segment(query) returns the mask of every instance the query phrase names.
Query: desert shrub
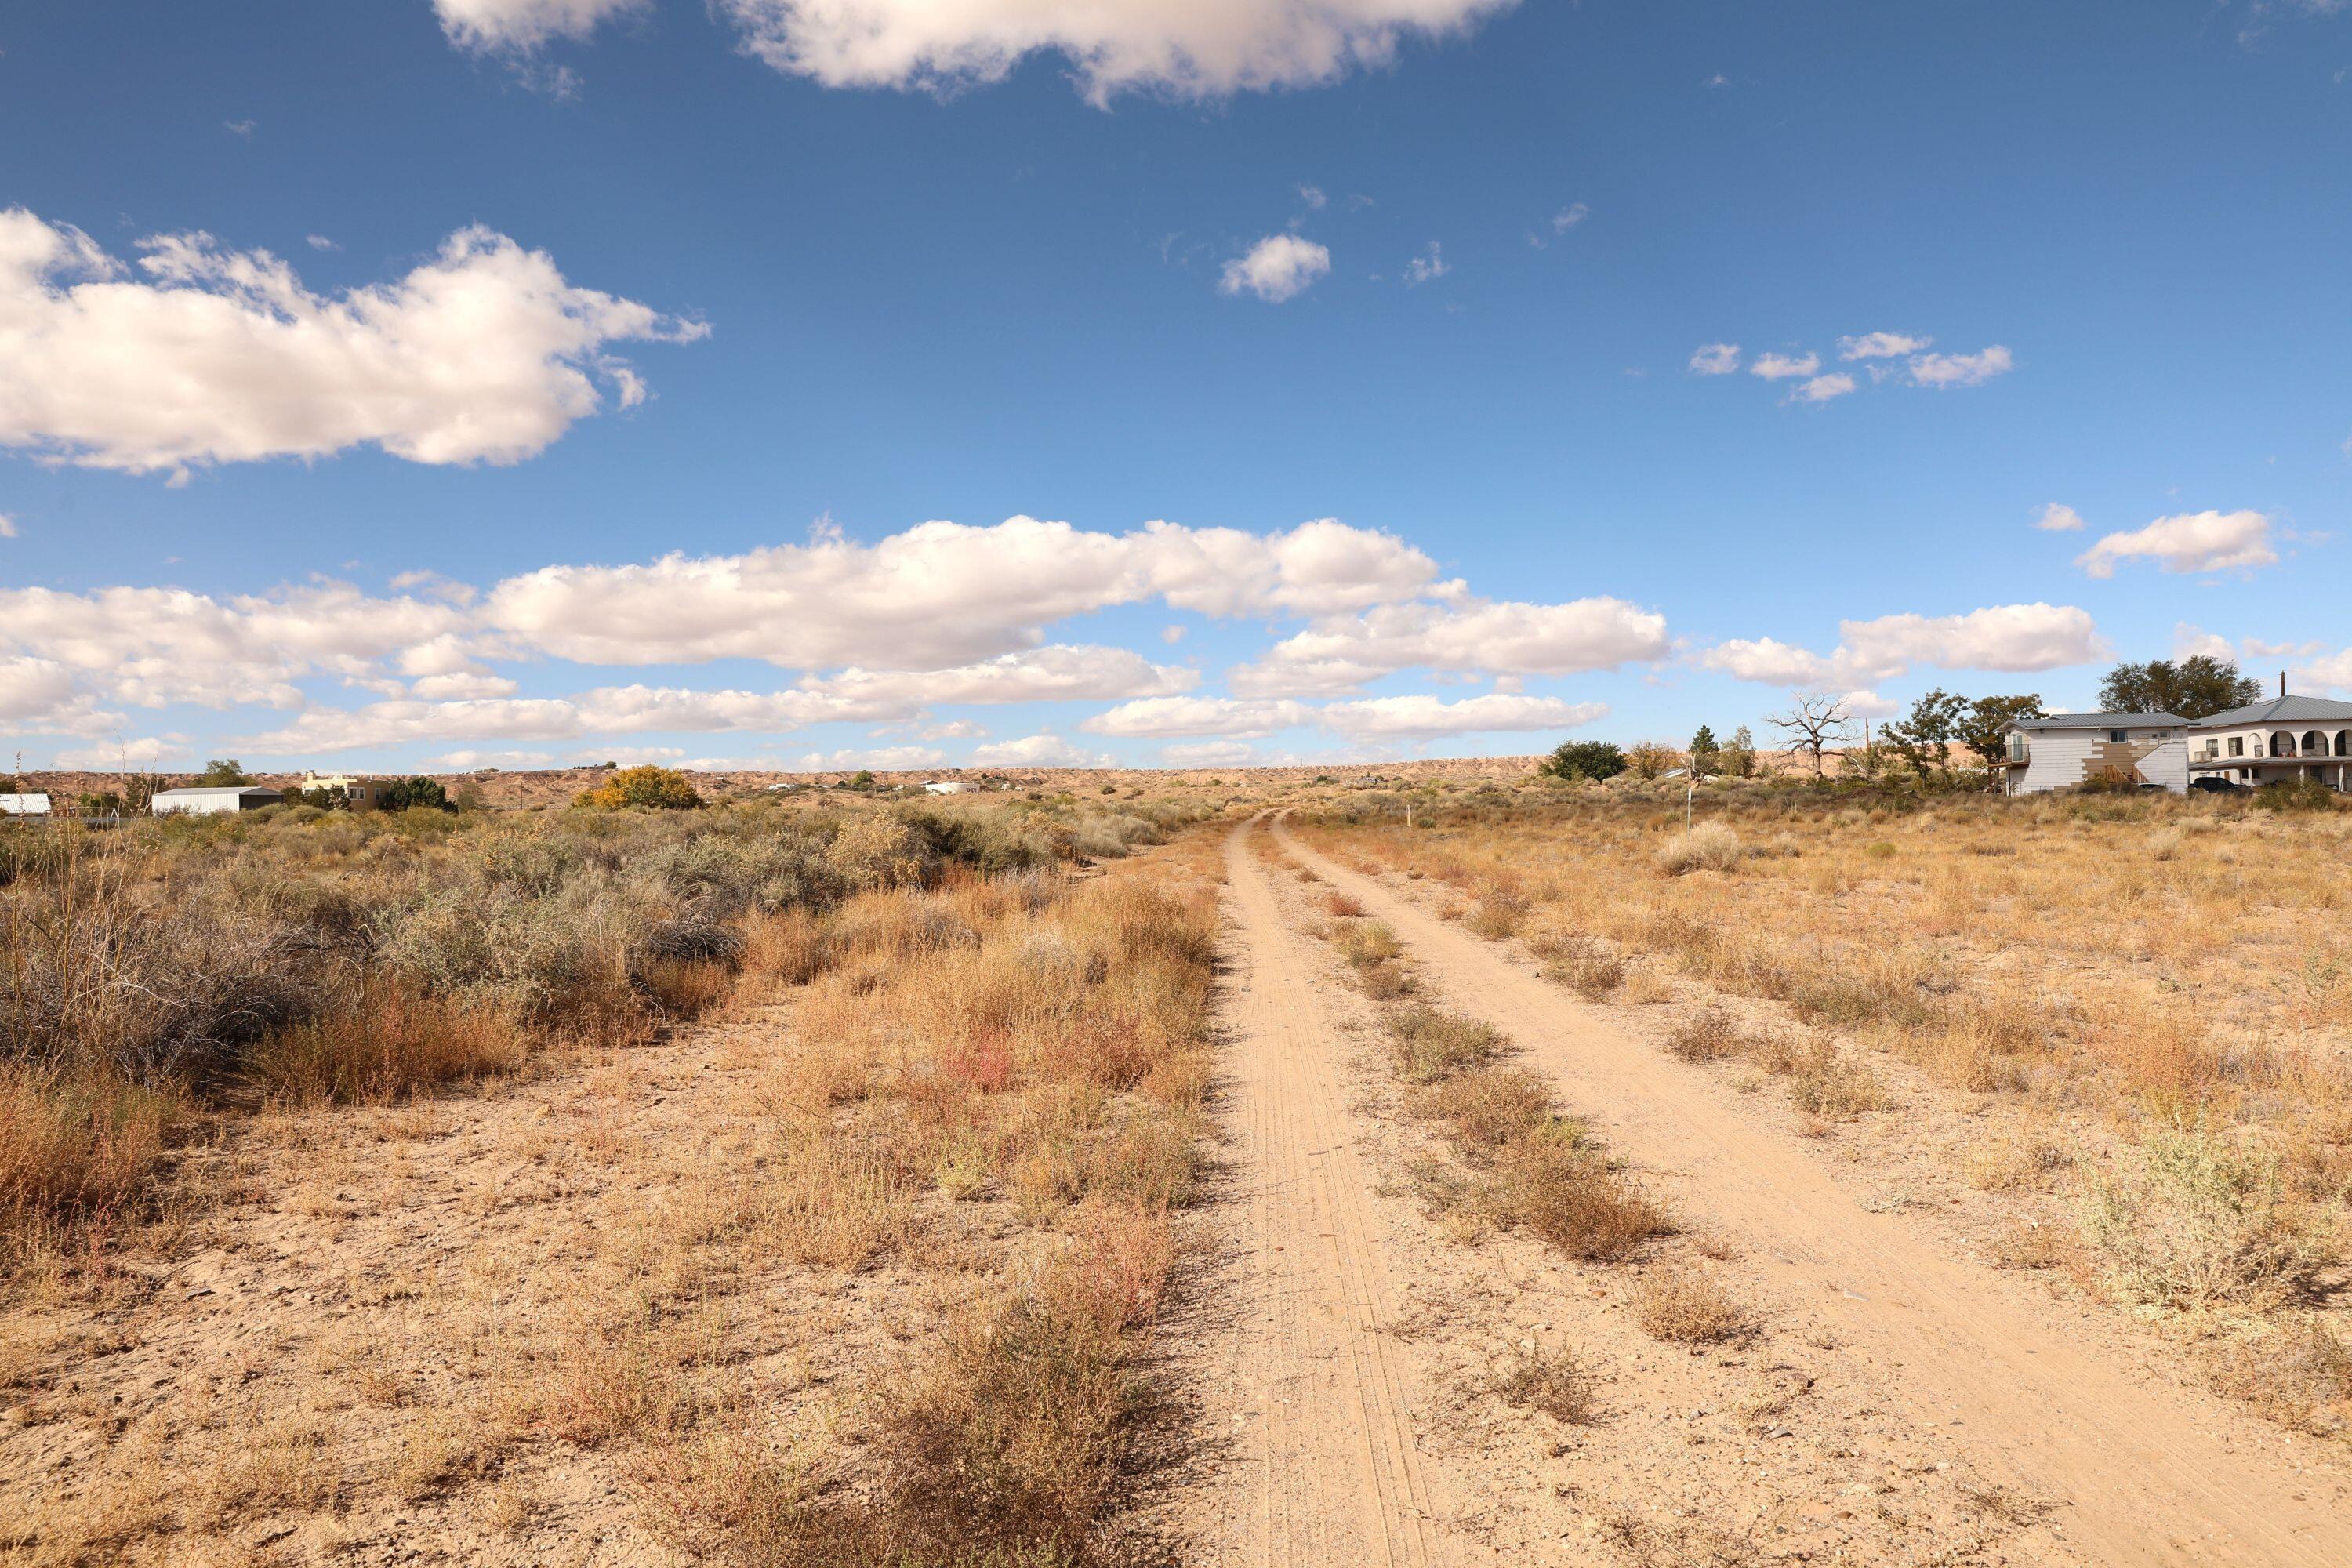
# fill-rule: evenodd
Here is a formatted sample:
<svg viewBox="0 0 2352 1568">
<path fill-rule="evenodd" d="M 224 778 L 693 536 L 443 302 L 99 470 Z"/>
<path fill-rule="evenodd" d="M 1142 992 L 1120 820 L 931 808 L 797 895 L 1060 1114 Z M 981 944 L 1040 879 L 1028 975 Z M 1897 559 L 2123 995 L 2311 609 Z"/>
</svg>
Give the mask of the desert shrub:
<svg viewBox="0 0 2352 1568">
<path fill-rule="evenodd" d="M 845 885 L 860 890 L 921 885 L 936 869 L 936 853 L 917 826 L 901 816 L 875 814 L 858 817 L 841 826 L 826 849 L 826 861 Z"/>
<path fill-rule="evenodd" d="M 1605 1001 L 1623 982 L 1626 966 L 1622 958 L 1598 939 L 1580 932 L 1557 932 L 1536 939 L 1528 944 L 1544 965 L 1545 976 L 1569 985 L 1587 1001 Z"/>
<path fill-rule="evenodd" d="M 1751 1331 L 1749 1318 L 1708 1275 L 1691 1268 L 1671 1266 L 1652 1269 L 1637 1283 L 1632 1301 L 1637 1322 L 1654 1338 L 1684 1344 L 1715 1343 L 1741 1337 Z"/>
<path fill-rule="evenodd" d="M 1747 1043 L 1728 1016 L 1718 1007 L 1707 1006 L 1696 1011 L 1670 1032 L 1666 1043 L 1669 1051 L 1682 1060 L 1695 1062 L 1713 1061 L 1742 1052 Z"/>
<path fill-rule="evenodd" d="M 1427 1085 L 1486 1063 L 1505 1047 L 1501 1034 L 1481 1020 L 1425 1006 L 1412 1006 L 1395 1012 L 1389 1019 L 1394 1059 L 1399 1075 L 1411 1083 Z"/>
<path fill-rule="evenodd" d="M 596 809 L 614 810 L 634 807 L 653 810 L 696 809 L 704 803 L 690 781 L 677 771 L 648 764 L 618 771 L 603 784 L 579 793 L 574 805 Z"/>
<path fill-rule="evenodd" d="M 1375 921 L 1350 924 L 1341 929 L 1334 939 L 1334 944 L 1347 962 L 1360 969 L 1378 964 L 1399 956 L 1403 951 L 1402 944 L 1385 924 Z"/>
<path fill-rule="evenodd" d="M 1597 1418 L 1598 1400 L 1595 1379 L 1574 1351 L 1564 1348 L 1549 1352 L 1515 1347 L 1512 1361 L 1492 1375 L 1489 1390 L 1510 1405 L 1539 1410 L 1565 1425 L 1585 1425 Z"/>
<path fill-rule="evenodd" d="M 2144 1304 L 2179 1309 L 2228 1306 L 2256 1310 L 2277 1307 L 2305 1295 L 2329 1255 L 2322 1240 L 2284 1199 L 2274 1162 L 2213 1131 L 2201 1121 L 2158 1131 L 2146 1143 L 2144 1172 L 2137 1177 L 2101 1182 L 2093 1190 L 2082 1220 L 2085 1240 L 2107 1263 L 2110 1279 L 2120 1294 Z"/>
<path fill-rule="evenodd" d="M 379 979 L 358 985 L 350 999 L 290 1026 L 258 1043 L 247 1055 L 246 1074 L 268 1097 L 304 1104 L 388 1101 L 446 1082 L 513 1069 L 526 1057 L 529 1043 L 510 1018 L 497 1008 L 422 994 L 395 982 Z"/>
<path fill-rule="evenodd" d="M 1459 1073 L 1427 1087 L 1413 1100 L 1414 1111 L 1441 1120 L 1451 1141 L 1475 1163 L 1484 1163 L 1515 1139 L 1544 1128 L 1550 1119 L 1549 1089 L 1538 1076 L 1523 1068 L 1479 1068 Z"/>
<path fill-rule="evenodd" d="M 1664 1208 L 1645 1192 L 1613 1171 L 1604 1156 L 1584 1145 L 1570 1126 L 1562 1124 L 1536 1130 L 1511 1142 L 1497 1154 L 1492 1196 L 1499 1222 L 1518 1226 L 1574 1258 L 1609 1262 L 1628 1257 L 1645 1241 L 1667 1233 L 1671 1226 Z"/>
<path fill-rule="evenodd" d="M 1489 941 L 1501 941 L 1517 934 L 1525 915 L 1524 907 L 1507 900 L 1491 896 L 1477 904 L 1465 921 L 1465 928 L 1474 934 Z"/>
<path fill-rule="evenodd" d="M 1701 868 L 1727 872 L 1736 868 L 1743 853 L 1738 833 L 1724 823 L 1712 821 L 1696 825 L 1689 832 L 1676 837 L 1658 850 L 1655 858 L 1660 869 L 1669 876 L 1678 876 Z"/>
<path fill-rule="evenodd" d="M 2264 784 L 2254 791 L 2252 803 L 2255 809 L 2273 812 L 2332 812 L 2340 808 L 2341 798 L 2336 791 L 2316 780 L 2305 779 Z"/>
<path fill-rule="evenodd" d="M 116 1212 L 131 1204 L 162 1158 L 181 1109 L 177 1097 L 110 1077 L 78 1075 L 54 1065 L 0 1061 L 0 1251 L 12 1250 L 28 1234 L 61 1219 Z"/>
<path fill-rule="evenodd" d="M 1326 912 L 1335 918 L 1349 919 L 1360 917 L 1366 912 L 1362 902 L 1352 895 L 1334 889 L 1325 895 L 1322 905 Z"/>
</svg>

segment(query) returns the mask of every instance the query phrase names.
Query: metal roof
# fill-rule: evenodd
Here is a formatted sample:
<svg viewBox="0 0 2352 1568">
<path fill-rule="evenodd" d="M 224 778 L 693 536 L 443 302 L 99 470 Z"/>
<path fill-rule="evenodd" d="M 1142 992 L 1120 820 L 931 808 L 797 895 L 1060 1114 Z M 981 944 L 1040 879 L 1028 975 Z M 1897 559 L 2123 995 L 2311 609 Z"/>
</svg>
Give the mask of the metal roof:
<svg viewBox="0 0 2352 1568">
<path fill-rule="evenodd" d="M 2067 713 L 2015 721 L 2011 727 L 2021 731 L 2050 731 L 2053 730 L 2158 728 L 2184 726 L 2190 721 L 2174 715 L 2161 712 L 2117 712 Z"/>
<path fill-rule="evenodd" d="M 2197 729 L 2227 728 L 2279 723 L 2298 723 L 2313 721 L 2352 721 L 2352 704 L 2330 700 L 2294 695 L 2268 700 L 2192 721 Z"/>
<path fill-rule="evenodd" d="M 157 792 L 152 798 L 159 799 L 173 798 L 238 796 L 253 794 L 281 795 L 280 791 L 265 786 L 248 785 L 245 786 L 185 786 Z"/>
</svg>

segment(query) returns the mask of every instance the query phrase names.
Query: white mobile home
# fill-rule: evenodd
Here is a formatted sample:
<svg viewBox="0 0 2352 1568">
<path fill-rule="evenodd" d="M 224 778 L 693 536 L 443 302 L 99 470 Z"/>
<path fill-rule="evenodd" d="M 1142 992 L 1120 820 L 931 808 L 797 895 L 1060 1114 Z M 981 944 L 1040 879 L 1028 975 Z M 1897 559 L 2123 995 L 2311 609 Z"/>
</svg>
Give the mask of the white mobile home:
<svg viewBox="0 0 2352 1568">
<path fill-rule="evenodd" d="M 49 795 L 45 793 L 0 794 L 0 816 L 46 816 L 51 814 L 52 806 Z"/>
<path fill-rule="evenodd" d="M 2005 794 L 2019 795 L 2048 792 L 2101 780 L 2186 794 L 2189 784 L 2188 721 L 2165 713 L 2102 712 L 2056 715 L 2014 721 L 2007 731 L 2007 752 L 2000 765 Z"/>
<path fill-rule="evenodd" d="M 966 786 L 962 782 L 955 780 L 934 780 L 925 784 L 924 788 L 927 793 L 934 795 L 951 795 L 963 793 Z"/>
<path fill-rule="evenodd" d="M 2352 703 L 2300 696 L 2283 696 L 2192 721 L 2188 727 L 2191 770 L 2198 778 L 2218 778 L 2241 786 L 2312 780 L 2341 792 L 2352 786 Z"/>
<path fill-rule="evenodd" d="M 260 786 L 205 786 L 179 788 L 155 793 L 150 805 L 154 816 L 234 814 L 278 804 L 284 799 L 281 792 Z"/>
</svg>

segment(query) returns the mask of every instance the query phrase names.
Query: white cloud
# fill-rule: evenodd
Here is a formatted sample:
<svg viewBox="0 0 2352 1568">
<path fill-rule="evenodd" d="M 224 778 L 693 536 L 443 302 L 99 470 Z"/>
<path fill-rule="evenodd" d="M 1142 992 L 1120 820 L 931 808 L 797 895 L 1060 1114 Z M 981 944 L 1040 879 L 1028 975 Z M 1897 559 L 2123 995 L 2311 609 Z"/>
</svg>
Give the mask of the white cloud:
<svg viewBox="0 0 2352 1568">
<path fill-rule="evenodd" d="M 445 34 L 457 46 L 480 51 L 504 50 L 527 52 L 559 38 L 585 39 L 603 22 L 639 9 L 645 0 L 433 0 Z"/>
<path fill-rule="evenodd" d="M 138 472 L 278 457 L 319 458 L 367 443 L 417 463 L 516 462 L 538 453 L 610 400 L 625 408 L 646 397 L 643 381 L 606 348 L 617 341 L 694 342 L 709 330 L 627 300 L 571 285 L 549 258 L 481 226 L 461 230 L 401 279 L 331 298 L 306 291 L 289 265 L 265 251 L 225 251 L 204 233 L 157 236 L 141 242 L 140 278 L 71 226 L 51 226 L 21 208 L 0 211 L 0 442 L 64 462 Z"/>
<path fill-rule="evenodd" d="M 330 237 L 314 233 L 306 236 L 306 242 L 312 249 L 320 251 L 337 251 L 341 248 L 341 245 Z"/>
<path fill-rule="evenodd" d="M 1772 381 L 1816 374 L 1822 366 L 1818 354 L 1809 353 L 1801 357 L 1792 357 L 1774 353 L 1766 353 L 1759 356 L 1748 368 L 1751 374 Z"/>
<path fill-rule="evenodd" d="M 1433 695 L 1416 694 L 1325 705 L 1318 720 L 1326 728 L 1351 740 L 1426 739 L 1485 731 L 1563 731 L 1590 723 L 1606 716 L 1610 708 L 1601 703 L 1572 703 L 1558 699 L 1496 694 L 1448 701 Z"/>
<path fill-rule="evenodd" d="M 1402 272 L 1403 281 L 1409 287 L 1417 286 L 1446 275 L 1452 269 L 1443 258 L 1440 243 L 1433 239 L 1423 252 L 1409 259 Z"/>
<path fill-rule="evenodd" d="M 5 513 L 0 513 L 0 539 L 15 539 L 19 537 L 19 528 L 14 520 Z"/>
<path fill-rule="evenodd" d="M 1875 331 L 1857 336 L 1840 337 L 1838 345 L 1841 359 L 1850 361 L 1898 357 L 1925 351 L 1932 345 L 1933 338 L 1883 331 Z"/>
<path fill-rule="evenodd" d="M 1330 258 L 1328 247 L 1291 234 L 1280 234 L 1263 237 L 1244 256 L 1227 260 L 1223 267 L 1219 290 L 1230 296 L 1248 291 L 1265 302 L 1279 303 L 1297 297 L 1330 270 Z"/>
<path fill-rule="evenodd" d="M 1328 197 L 1325 192 L 1314 185 L 1301 184 L 1296 188 L 1303 203 L 1311 210 L 1320 210 L 1328 205 Z"/>
<path fill-rule="evenodd" d="M 1122 90 L 1146 90 L 1189 98 L 1216 97 L 1242 90 L 1316 85 L 1391 60 L 1402 40 L 1459 33 L 1512 0 L 1118 0 L 1115 5 L 1088 0 L 718 0 L 743 31 L 743 47 L 775 69 L 812 78 L 826 86 L 950 89 L 963 84 L 1001 80 L 1028 54 L 1056 50 L 1071 62 L 1087 98 L 1099 105 Z"/>
<path fill-rule="evenodd" d="M 459 671 L 420 679 L 412 683 L 408 690 L 416 697 L 432 700 L 491 698 L 509 695 L 517 689 L 517 684 L 512 679 L 483 672 Z"/>
<path fill-rule="evenodd" d="M 2173 658 L 2177 660 L 2199 656 L 2234 662 L 2238 656 L 2236 650 L 2227 638 L 2203 630 L 2190 623 L 2176 623 L 2173 642 Z"/>
<path fill-rule="evenodd" d="M 459 624 L 458 611 L 412 598 L 373 598 L 345 584 L 325 583 L 221 600 L 179 589 L 114 587 L 77 595 L 42 588 L 0 589 L 0 650 L 13 647 L 68 667 L 114 700 L 147 706 L 180 701 L 216 707 L 253 701 L 291 706 L 301 699 L 289 683 L 299 676 L 321 672 L 361 678 L 376 670 L 376 661 L 454 631 Z"/>
<path fill-rule="evenodd" d="M 1982 608 L 1965 615 L 1930 617 L 1906 613 L 1841 624 L 1841 646 L 1827 657 L 1771 638 L 1730 640 L 1706 650 L 1696 658 L 1701 667 L 1759 683 L 1791 687 L 1871 684 L 1902 676 L 1916 663 L 1941 668 L 2028 672 L 2079 664 L 2102 657 L 2105 648 L 2090 614 L 2077 607 L 2034 603 Z"/>
<path fill-rule="evenodd" d="M 1853 376 L 1843 372 L 1811 376 L 1790 394 L 1789 401 L 1816 404 L 1824 403 L 1853 393 L 1857 384 Z"/>
<path fill-rule="evenodd" d="M 627 665 L 747 658 L 810 669 L 840 666 L 939 669 L 1039 644 L 1044 626 L 1078 614 L 1159 598 L 1173 607 L 1217 616 L 1278 613 L 1323 614 L 1404 597 L 1425 588 L 1436 573 L 1431 558 L 1393 536 L 1323 519 L 1270 536 L 1156 522 L 1123 536 L 1084 531 L 1065 523 L 1017 517 L 989 528 L 930 521 L 867 545 L 823 531 L 803 546 L 777 546 L 726 557 L 669 556 L 640 566 L 552 566 L 500 583 L 485 600 L 484 625 L 537 650 L 581 662 Z"/>
<path fill-rule="evenodd" d="M 1132 700 L 1088 718 L 1080 727 L 1090 733 L 1129 738 L 1160 738 L 1187 736 L 1255 737 L 1312 722 L 1316 710 L 1297 701 L 1237 700 L 1224 697 L 1174 697 Z"/>
<path fill-rule="evenodd" d="M 1443 605 L 1422 603 L 1384 605 L 1354 616 L 1331 616 L 1274 647 L 1257 662 L 1231 672 L 1231 688 L 1245 696 L 1276 697 L 1348 690 L 1382 674 L 1415 667 L 1454 672 L 1562 675 L 1663 658 L 1669 651 L 1664 617 L 1612 597 L 1594 597 L 1554 605 L 1501 602 Z"/>
<path fill-rule="evenodd" d="M 2042 507 L 2035 518 L 2032 527 L 2044 531 L 2074 531 L 2083 530 L 2086 525 L 2084 521 L 2074 508 L 2065 504 L 2053 502 Z"/>
<path fill-rule="evenodd" d="M 1085 752 L 1061 737 L 1047 733 L 1039 733 L 1016 740 L 974 748 L 970 760 L 974 765 L 1091 768 L 1115 765 L 1115 760 L 1108 755 Z"/>
<path fill-rule="evenodd" d="M 1578 202 L 1555 213 L 1550 224 L 1555 234 L 1565 233 L 1570 229 L 1583 223 L 1590 216 L 1590 208 L 1585 203 Z"/>
<path fill-rule="evenodd" d="M 2141 529 L 2104 535 L 2074 562 L 2090 576 L 2101 579 L 2111 578 L 2118 563 L 2134 559 L 2154 560 L 2166 573 L 2186 574 L 2252 568 L 2276 563 L 2278 557 L 2270 543 L 2270 517 L 2256 510 L 2243 510 L 2226 513 L 2211 510 L 2160 518 Z"/>
<path fill-rule="evenodd" d="M 1183 667 L 1153 665 L 1131 650 L 1096 646 L 1053 646 L 1003 656 L 971 665 L 930 671 L 880 671 L 852 668 L 827 677 L 802 681 L 800 689 L 878 707 L 958 703 L 983 704 L 1065 700 L 1154 696 L 1187 690 L 1198 682 L 1198 673 Z"/>
<path fill-rule="evenodd" d="M 418 765 L 431 771 L 472 771 L 487 768 L 534 769 L 546 767 L 555 763 L 555 757 L 550 752 L 524 750 L 488 751 L 461 749 L 426 757 Z"/>
<path fill-rule="evenodd" d="M 103 744 L 63 750 L 55 754 L 53 764 L 58 770 L 101 772 L 151 772 L 193 766 L 195 759 L 182 736 L 173 735 L 159 737 L 136 737 L 126 740 L 111 740 Z"/>
<path fill-rule="evenodd" d="M 1687 366 L 1694 373 L 1704 375 L 1717 375 L 1732 374 L 1739 368 L 1740 345 L 1726 342 L 1718 342 L 1702 346 L 1693 353 Z"/>
<path fill-rule="evenodd" d="M 2294 667 L 2292 682 L 2299 689 L 2319 688 L 2339 691 L 2352 689 L 2352 648 L 2309 658 Z"/>
<path fill-rule="evenodd" d="M 931 746 L 904 745 L 893 747 L 841 750 L 827 753 L 810 753 L 801 758 L 798 766 L 801 771 L 852 771 L 856 770 L 898 771 L 938 767 L 947 762 L 947 753 Z"/>
<path fill-rule="evenodd" d="M 1950 354 L 1930 353 L 1916 356 L 1908 363 L 1913 380 L 1920 385 L 1937 388 L 1979 385 L 2014 368 L 2011 352 L 2006 346 L 1993 345 L 1973 354 Z"/>
<path fill-rule="evenodd" d="M 1160 756 L 1163 765 L 1174 767 L 1230 766 L 1249 764 L 1256 759 L 1255 749 L 1245 742 L 1211 741 L 1171 744 L 1160 748 Z"/>
</svg>

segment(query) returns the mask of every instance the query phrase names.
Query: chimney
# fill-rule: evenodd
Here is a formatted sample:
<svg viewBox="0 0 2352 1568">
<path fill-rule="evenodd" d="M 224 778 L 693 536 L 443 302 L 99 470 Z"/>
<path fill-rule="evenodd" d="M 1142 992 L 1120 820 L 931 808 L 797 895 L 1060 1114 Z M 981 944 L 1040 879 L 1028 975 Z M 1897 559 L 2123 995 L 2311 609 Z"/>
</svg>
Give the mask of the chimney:
<svg viewBox="0 0 2352 1568">
<path fill-rule="evenodd" d="M 2279 696 L 2283 699 L 2287 695 L 2286 685 L 2286 671 L 2281 670 L 2279 677 Z"/>
</svg>

